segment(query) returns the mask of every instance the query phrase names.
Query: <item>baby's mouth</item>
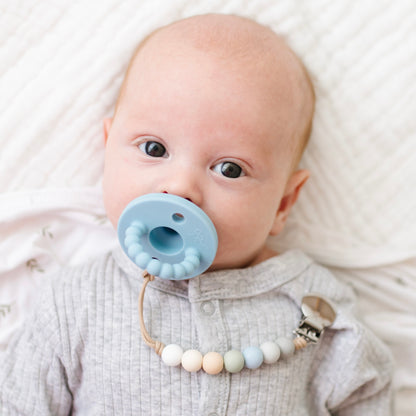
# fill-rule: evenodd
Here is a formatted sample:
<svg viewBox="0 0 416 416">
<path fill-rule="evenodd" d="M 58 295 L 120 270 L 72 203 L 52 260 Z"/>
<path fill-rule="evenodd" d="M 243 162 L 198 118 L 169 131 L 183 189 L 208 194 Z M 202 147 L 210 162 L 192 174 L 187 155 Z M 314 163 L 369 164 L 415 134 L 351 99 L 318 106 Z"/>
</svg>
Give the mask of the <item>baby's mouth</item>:
<svg viewBox="0 0 416 416">
<path fill-rule="evenodd" d="M 175 195 L 164 193 L 156 193 L 144 195 L 135 199 L 128 204 L 120 217 L 117 228 L 119 241 L 125 253 L 137 266 L 155 276 L 171 280 L 180 280 L 192 278 L 202 273 L 210 267 L 215 257 L 218 245 L 218 237 L 215 227 L 209 217 L 197 206 L 188 200 Z"/>
</svg>

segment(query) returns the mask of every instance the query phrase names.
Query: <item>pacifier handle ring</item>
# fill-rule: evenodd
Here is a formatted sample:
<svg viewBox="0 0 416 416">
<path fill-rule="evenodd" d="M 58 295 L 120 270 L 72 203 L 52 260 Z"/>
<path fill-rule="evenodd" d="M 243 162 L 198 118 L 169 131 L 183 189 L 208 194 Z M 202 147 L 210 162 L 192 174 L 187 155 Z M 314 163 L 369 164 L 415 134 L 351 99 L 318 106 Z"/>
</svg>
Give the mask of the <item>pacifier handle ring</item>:
<svg viewBox="0 0 416 416">
<path fill-rule="evenodd" d="M 147 228 L 141 221 L 134 221 L 126 230 L 124 243 L 127 249 L 129 256 L 133 257 L 136 264 L 141 268 L 145 270 L 151 275 L 158 276 L 167 279 L 181 279 L 185 276 L 194 273 L 201 264 L 200 259 L 201 255 L 197 249 L 193 247 L 186 248 L 184 252 L 185 256 L 183 261 L 175 263 L 162 262 L 158 259 L 153 257 L 147 252 L 144 249 L 140 242 L 140 238 L 147 233 Z"/>
</svg>

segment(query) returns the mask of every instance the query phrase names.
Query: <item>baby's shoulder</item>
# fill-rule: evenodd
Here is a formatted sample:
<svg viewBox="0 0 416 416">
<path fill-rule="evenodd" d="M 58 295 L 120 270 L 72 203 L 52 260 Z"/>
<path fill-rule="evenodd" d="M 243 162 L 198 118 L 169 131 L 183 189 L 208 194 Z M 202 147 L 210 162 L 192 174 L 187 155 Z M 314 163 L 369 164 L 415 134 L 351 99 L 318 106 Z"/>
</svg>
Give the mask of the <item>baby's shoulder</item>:
<svg viewBox="0 0 416 416">
<path fill-rule="evenodd" d="M 66 315 L 69 310 L 80 311 L 85 305 L 90 304 L 100 291 L 106 291 L 107 281 L 112 278 L 113 272 L 116 267 L 114 260 L 110 252 L 89 260 L 82 264 L 62 267 L 59 271 L 52 275 L 46 276 L 40 286 L 38 295 L 33 303 L 33 307 L 38 314 L 48 315 L 65 313 Z"/>
<path fill-rule="evenodd" d="M 107 253 L 78 265 L 64 267 L 54 274 L 45 278 L 40 288 L 39 293 L 32 306 L 33 318 L 40 326 L 45 325 L 50 326 L 56 320 L 56 325 L 60 325 L 64 322 L 74 320 L 93 305 L 99 304 L 100 297 L 104 298 L 109 290 L 107 281 L 113 278 L 113 270 L 117 268 L 111 253 Z"/>
<path fill-rule="evenodd" d="M 116 267 L 116 265 L 111 252 L 109 252 L 93 258 L 81 264 L 62 267 L 59 272 L 53 275 L 50 280 L 52 286 L 57 289 L 79 288 L 81 289 L 89 285 L 94 285 L 101 280 L 102 281 L 109 277 Z"/>
<path fill-rule="evenodd" d="M 316 262 L 311 261 L 308 266 L 303 272 L 301 277 L 303 282 L 305 293 L 319 293 L 336 303 L 351 307 L 356 303 L 356 297 L 352 285 L 349 285 L 337 278 L 333 272 L 328 268 Z"/>
</svg>

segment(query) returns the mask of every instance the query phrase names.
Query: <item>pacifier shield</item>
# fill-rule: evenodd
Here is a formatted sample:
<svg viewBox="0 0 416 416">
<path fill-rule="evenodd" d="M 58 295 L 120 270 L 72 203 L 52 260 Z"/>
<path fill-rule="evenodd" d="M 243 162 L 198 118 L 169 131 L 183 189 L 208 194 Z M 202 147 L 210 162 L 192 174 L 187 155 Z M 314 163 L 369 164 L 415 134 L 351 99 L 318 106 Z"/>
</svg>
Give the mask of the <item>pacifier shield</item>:
<svg viewBox="0 0 416 416">
<path fill-rule="evenodd" d="M 211 220 L 201 209 L 191 202 L 175 195 L 160 193 L 142 195 L 129 203 L 120 217 L 117 228 L 118 236 L 122 249 L 135 264 L 149 273 L 165 279 L 176 280 L 188 279 L 203 273 L 212 263 L 216 254 L 218 243 L 217 233 Z"/>
</svg>

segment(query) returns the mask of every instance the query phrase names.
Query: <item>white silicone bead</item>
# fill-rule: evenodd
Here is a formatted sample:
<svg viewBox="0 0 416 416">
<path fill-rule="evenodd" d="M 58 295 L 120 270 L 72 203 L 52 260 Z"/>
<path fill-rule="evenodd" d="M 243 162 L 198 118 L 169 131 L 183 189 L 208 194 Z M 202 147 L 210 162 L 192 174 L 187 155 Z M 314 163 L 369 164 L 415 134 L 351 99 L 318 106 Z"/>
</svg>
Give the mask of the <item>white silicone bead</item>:
<svg viewBox="0 0 416 416">
<path fill-rule="evenodd" d="M 264 363 L 268 364 L 272 364 L 278 361 L 278 360 L 280 356 L 280 350 L 279 346 L 275 343 L 270 341 L 268 341 L 261 344 L 260 348 L 263 353 L 264 361 Z"/>
<path fill-rule="evenodd" d="M 279 347 L 281 352 L 281 357 L 286 358 L 294 354 L 295 350 L 295 346 L 293 342 L 293 340 L 283 337 L 279 337 L 276 342 Z"/>
<path fill-rule="evenodd" d="M 161 358 L 164 363 L 169 366 L 176 366 L 180 364 L 182 359 L 183 354 L 183 350 L 182 349 L 179 345 L 175 344 L 170 344 L 166 346 L 165 346 L 162 352 Z"/>
<path fill-rule="evenodd" d="M 200 370 L 202 366 L 203 358 L 202 354 L 199 351 L 195 350 L 188 350 L 186 351 L 185 351 L 182 357 L 182 365 L 185 370 L 189 372 L 195 372 Z"/>
</svg>

